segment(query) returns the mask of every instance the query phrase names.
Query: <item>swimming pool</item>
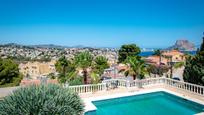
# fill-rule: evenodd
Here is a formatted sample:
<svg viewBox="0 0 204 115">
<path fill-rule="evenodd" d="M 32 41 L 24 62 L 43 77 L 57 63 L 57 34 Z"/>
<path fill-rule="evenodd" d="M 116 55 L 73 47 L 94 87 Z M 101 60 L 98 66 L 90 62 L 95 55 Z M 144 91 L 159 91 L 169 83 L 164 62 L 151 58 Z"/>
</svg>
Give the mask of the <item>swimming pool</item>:
<svg viewBox="0 0 204 115">
<path fill-rule="evenodd" d="M 160 92 L 155 92 L 151 93 L 143 94 L 132 96 L 117 98 L 104 100 L 98 101 L 93 101 L 92 103 L 96 106 L 97 110 L 95 111 L 86 112 L 85 115 L 137 115 L 186 115 L 191 115 L 199 113 L 204 112 L 204 105 L 199 104 L 195 102 L 190 101 L 174 95 L 167 93 L 163 91 L 158 91 Z"/>
</svg>

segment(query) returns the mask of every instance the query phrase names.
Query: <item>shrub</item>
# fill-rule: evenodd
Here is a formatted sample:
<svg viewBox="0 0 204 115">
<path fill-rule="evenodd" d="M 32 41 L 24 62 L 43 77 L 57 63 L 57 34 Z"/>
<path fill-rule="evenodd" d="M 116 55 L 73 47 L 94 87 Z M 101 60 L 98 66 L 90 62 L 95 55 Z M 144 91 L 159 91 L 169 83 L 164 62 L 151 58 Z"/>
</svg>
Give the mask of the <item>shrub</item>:
<svg viewBox="0 0 204 115">
<path fill-rule="evenodd" d="M 69 82 L 70 87 L 71 86 L 78 85 L 83 85 L 83 78 L 79 76 L 77 76 L 77 77 L 70 81 Z"/>
<path fill-rule="evenodd" d="M 184 81 L 187 82 L 196 84 L 201 85 L 203 85 L 204 87 L 204 62 L 203 64 L 204 60 L 204 51 L 202 52 L 200 52 L 196 55 L 192 57 L 187 58 L 187 59 L 183 75 L 184 77 Z"/>
<path fill-rule="evenodd" d="M 150 73 L 154 74 L 156 78 L 156 75 L 163 76 L 163 74 L 168 72 L 169 68 L 166 66 L 160 65 L 162 66 L 150 65 L 149 64 L 147 71 Z"/>
<path fill-rule="evenodd" d="M 57 85 L 51 84 L 47 84 L 49 85 L 38 85 L 40 86 L 33 85 L 31 86 L 18 89 L 15 91 L 10 95 L 4 98 L 2 102 L 0 104 L 0 114 L 3 115 L 62 115 L 60 114 L 69 115 L 79 115 L 83 114 L 84 106 L 79 96 L 75 93 L 69 90 L 70 89 L 63 88 Z"/>
<path fill-rule="evenodd" d="M 7 87 L 20 85 L 19 84 L 22 79 L 24 77 L 19 73 L 18 64 L 13 61 L 14 60 L 8 59 L 1 59 L 0 57 L 0 87 Z"/>
</svg>

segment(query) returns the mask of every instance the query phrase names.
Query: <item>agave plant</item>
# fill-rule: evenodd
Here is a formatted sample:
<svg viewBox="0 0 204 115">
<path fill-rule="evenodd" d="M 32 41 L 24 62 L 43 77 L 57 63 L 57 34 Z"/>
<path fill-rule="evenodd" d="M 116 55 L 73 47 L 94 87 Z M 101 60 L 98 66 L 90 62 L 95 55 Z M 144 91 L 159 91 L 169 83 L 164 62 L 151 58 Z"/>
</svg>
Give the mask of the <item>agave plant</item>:
<svg viewBox="0 0 204 115">
<path fill-rule="evenodd" d="M 4 98 L 2 102 L 0 102 L 0 114 L 3 115 L 62 115 L 79 115 L 83 114 L 84 108 L 84 106 L 79 96 L 75 93 L 69 90 L 70 89 L 63 88 L 57 85 L 51 84 L 47 85 L 38 85 L 40 86 L 33 85 L 31 86 L 18 89 L 15 91 L 10 95 Z"/>
</svg>

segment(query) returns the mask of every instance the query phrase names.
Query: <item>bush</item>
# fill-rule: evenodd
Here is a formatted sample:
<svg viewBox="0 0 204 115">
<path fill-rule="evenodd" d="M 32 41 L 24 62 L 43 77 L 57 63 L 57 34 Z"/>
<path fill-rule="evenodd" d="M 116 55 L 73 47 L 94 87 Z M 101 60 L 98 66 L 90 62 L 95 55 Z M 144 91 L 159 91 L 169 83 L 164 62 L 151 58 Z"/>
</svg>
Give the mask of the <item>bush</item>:
<svg viewBox="0 0 204 115">
<path fill-rule="evenodd" d="M 159 66 L 153 65 L 149 65 L 148 69 L 147 70 L 148 72 L 154 74 L 156 78 L 156 75 L 163 76 L 163 74 L 168 72 L 169 68 L 166 66 Z"/>
<path fill-rule="evenodd" d="M 19 85 L 21 80 L 22 80 L 23 76 L 23 75 L 19 73 L 18 64 L 13 61 L 14 60 L 8 59 L 1 59 L 0 57 L 0 87 L 8 87 L 15 86 Z"/>
<path fill-rule="evenodd" d="M 47 85 L 38 85 L 40 86 L 33 85 L 31 86 L 18 89 L 15 91 L 10 95 L 4 98 L 2 102 L 0 104 L 0 114 L 3 115 L 59 115 L 63 114 L 70 115 L 79 115 L 83 114 L 84 109 L 84 106 L 80 98 L 77 94 L 73 92 L 68 89 L 63 88 L 57 85 L 51 84 Z"/>
<path fill-rule="evenodd" d="M 77 77 L 70 81 L 69 82 L 70 87 L 71 86 L 78 85 L 83 85 L 83 78 L 79 76 L 77 76 Z"/>
<path fill-rule="evenodd" d="M 187 58 L 187 59 L 183 75 L 184 77 L 184 81 L 187 82 L 195 84 L 202 85 L 204 86 L 204 62 L 203 64 L 204 60 L 204 51 L 202 52 L 198 52 L 200 53 L 192 57 Z"/>
</svg>

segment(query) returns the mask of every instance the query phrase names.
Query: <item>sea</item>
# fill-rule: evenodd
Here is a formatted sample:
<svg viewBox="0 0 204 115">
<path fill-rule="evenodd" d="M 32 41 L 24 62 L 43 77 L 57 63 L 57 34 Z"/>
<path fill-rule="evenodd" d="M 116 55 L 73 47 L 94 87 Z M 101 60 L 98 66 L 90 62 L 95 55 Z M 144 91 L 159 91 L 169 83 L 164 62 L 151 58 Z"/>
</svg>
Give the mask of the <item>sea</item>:
<svg viewBox="0 0 204 115">
<path fill-rule="evenodd" d="M 153 55 L 154 51 L 143 51 L 145 52 L 141 52 L 139 55 L 143 57 L 147 57 Z M 195 55 L 196 53 L 196 51 L 180 51 L 186 54 Z"/>
</svg>

